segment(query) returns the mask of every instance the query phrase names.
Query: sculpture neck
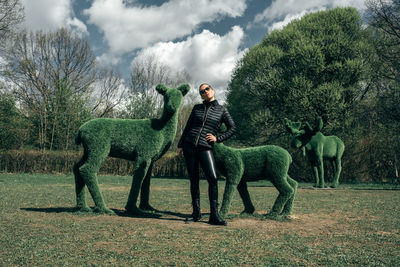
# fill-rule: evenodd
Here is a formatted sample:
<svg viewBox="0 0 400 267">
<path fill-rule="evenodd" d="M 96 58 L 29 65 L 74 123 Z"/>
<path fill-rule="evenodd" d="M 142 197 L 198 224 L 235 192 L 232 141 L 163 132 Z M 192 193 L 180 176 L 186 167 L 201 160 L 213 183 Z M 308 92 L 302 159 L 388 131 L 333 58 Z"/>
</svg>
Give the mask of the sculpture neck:
<svg viewBox="0 0 400 267">
<path fill-rule="evenodd" d="M 161 129 L 162 127 L 162 131 L 168 136 L 175 136 L 176 132 L 177 125 L 178 119 L 178 114 L 177 110 L 171 113 L 164 110 L 162 115 L 159 120 L 160 126 Z"/>
</svg>

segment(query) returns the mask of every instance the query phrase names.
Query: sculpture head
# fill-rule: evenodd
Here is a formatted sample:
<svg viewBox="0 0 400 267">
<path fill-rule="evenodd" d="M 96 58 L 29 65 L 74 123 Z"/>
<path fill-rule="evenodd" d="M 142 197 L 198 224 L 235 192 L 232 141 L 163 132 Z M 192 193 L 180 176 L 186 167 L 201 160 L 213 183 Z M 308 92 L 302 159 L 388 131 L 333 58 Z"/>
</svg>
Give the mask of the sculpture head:
<svg viewBox="0 0 400 267">
<path fill-rule="evenodd" d="M 291 146 L 295 148 L 303 148 L 311 139 L 315 134 L 321 130 L 323 126 L 323 122 L 321 117 L 317 118 L 316 126 L 313 128 L 310 126 L 308 122 L 306 122 L 303 124 L 300 122 L 293 122 L 286 118 L 285 119 L 285 127 L 290 134 L 294 135 L 294 136 L 291 142 Z"/>
<path fill-rule="evenodd" d="M 171 114 L 176 112 L 179 108 L 181 104 L 183 96 L 185 96 L 188 92 L 190 90 L 190 86 L 187 84 L 183 84 L 181 85 L 177 88 L 168 88 L 164 85 L 159 83 L 156 87 L 156 91 L 160 94 L 164 96 L 164 110 L 167 114 Z"/>
</svg>

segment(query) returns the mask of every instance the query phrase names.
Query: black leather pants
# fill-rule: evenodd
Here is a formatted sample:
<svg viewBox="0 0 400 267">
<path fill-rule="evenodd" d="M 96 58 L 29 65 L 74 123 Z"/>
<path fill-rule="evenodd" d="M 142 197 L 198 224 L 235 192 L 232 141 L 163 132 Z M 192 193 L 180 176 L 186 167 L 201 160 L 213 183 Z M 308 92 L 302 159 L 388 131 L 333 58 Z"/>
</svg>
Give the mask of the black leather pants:
<svg viewBox="0 0 400 267">
<path fill-rule="evenodd" d="M 200 199 L 199 180 L 199 165 L 200 165 L 207 179 L 209 185 L 208 189 L 209 199 L 211 203 L 213 201 L 218 202 L 218 192 L 217 181 L 216 166 L 214 157 L 211 150 L 204 150 L 198 149 L 191 145 L 185 145 L 183 149 L 185 159 L 190 179 L 190 188 L 192 200 L 192 204 L 195 201 Z"/>
</svg>

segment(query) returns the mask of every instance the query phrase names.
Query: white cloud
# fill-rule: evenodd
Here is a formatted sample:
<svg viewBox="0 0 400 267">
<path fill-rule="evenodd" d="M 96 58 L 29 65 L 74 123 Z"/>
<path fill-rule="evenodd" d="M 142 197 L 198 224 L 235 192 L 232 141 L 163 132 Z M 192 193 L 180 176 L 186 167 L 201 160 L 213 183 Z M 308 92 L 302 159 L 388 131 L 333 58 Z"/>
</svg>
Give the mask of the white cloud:
<svg viewBox="0 0 400 267">
<path fill-rule="evenodd" d="M 294 19 L 300 18 L 306 14 L 312 12 L 338 7 L 346 7 L 350 6 L 361 10 L 365 8 L 364 4 L 365 0 L 306 0 L 302 1 L 290 0 L 275 0 L 272 4 L 261 13 L 257 14 L 254 20 L 249 27 L 256 25 L 261 25 L 266 26 L 270 30 L 282 28 Z"/>
<path fill-rule="evenodd" d="M 312 12 L 314 11 L 302 11 L 302 12 L 294 14 L 287 14 L 283 20 L 276 22 L 273 23 L 268 27 L 270 32 L 271 31 L 277 29 L 281 29 L 291 22 L 292 21 L 296 19 L 299 19 L 308 13 Z"/>
<path fill-rule="evenodd" d="M 121 56 L 126 53 L 160 42 L 172 41 L 178 38 L 183 38 L 193 33 L 201 23 L 219 20 L 225 16 L 234 17 L 241 16 L 246 8 L 245 0 L 211 0 L 193 1 L 171 0 L 159 6 L 140 6 L 133 1 L 128 2 L 121 0 L 94 0 L 91 7 L 85 10 L 84 14 L 88 15 L 88 22 L 94 24 L 104 33 L 104 37 L 110 48 L 109 55 L 105 56 L 110 58 L 117 56 Z"/>
<path fill-rule="evenodd" d="M 240 49 L 240 45 L 244 35 L 243 29 L 238 26 L 234 26 L 228 34 L 221 36 L 204 29 L 201 33 L 188 38 L 187 40 L 179 42 L 160 42 L 150 47 L 141 50 L 133 62 L 141 62 L 149 55 L 155 56 L 159 62 L 168 66 L 177 72 L 185 70 L 190 76 L 194 82 L 199 83 L 206 82 L 211 84 L 216 90 L 217 99 L 224 100 L 225 90 L 237 61 L 242 57 L 245 51 Z"/>
<path fill-rule="evenodd" d="M 40 30 L 49 31 L 53 31 L 63 27 L 67 28 L 72 29 L 79 34 L 83 35 L 88 33 L 86 25 L 81 21 L 75 17 L 73 13 L 71 0 L 56 0 L 58 1 L 50 0 L 21 0 L 25 10 L 25 24 L 27 29 L 31 31 L 36 31 Z"/>
</svg>

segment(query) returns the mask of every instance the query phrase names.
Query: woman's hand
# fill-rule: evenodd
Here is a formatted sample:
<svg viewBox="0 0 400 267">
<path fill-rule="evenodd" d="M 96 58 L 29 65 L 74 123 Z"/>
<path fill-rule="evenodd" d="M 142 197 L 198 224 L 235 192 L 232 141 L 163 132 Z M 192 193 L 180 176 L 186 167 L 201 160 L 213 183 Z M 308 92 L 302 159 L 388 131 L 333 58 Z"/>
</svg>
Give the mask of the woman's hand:
<svg viewBox="0 0 400 267">
<path fill-rule="evenodd" d="M 177 153 L 178 153 L 178 157 L 181 157 L 183 150 L 182 148 L 178 148 Z"/>
<path fill-rule="evenodd" d="M 216 140 L 217 140 L 215 136 L 210 133 L 209 132 L 206 136 L 206 140 L 209 142 L 216 142 Z"/>
</svg>

